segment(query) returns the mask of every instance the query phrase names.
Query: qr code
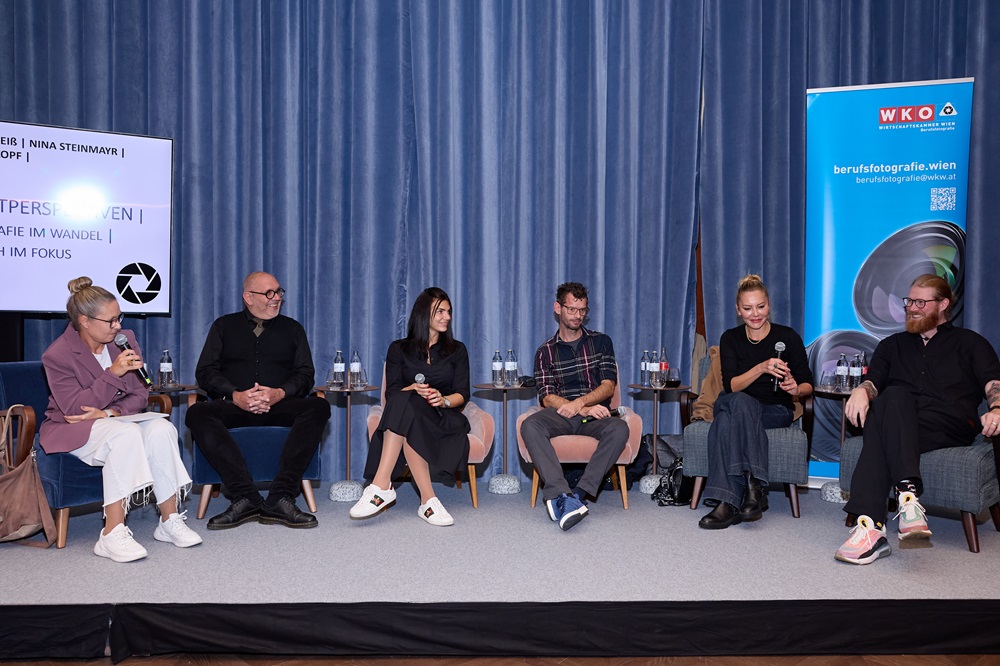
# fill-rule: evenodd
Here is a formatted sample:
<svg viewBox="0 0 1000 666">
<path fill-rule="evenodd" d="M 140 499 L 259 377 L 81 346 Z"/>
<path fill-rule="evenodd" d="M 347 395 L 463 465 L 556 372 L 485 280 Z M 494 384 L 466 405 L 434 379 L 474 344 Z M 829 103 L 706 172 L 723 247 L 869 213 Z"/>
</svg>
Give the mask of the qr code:
<svg viewBox="0 0 1000 666">
<path fill-rule="evenodd" d="M 931 188 L 930 193 L 930 211 L 946 211 L 955 210 L 956 204 L 956 187 L 944 188 Z"/>
</svg>

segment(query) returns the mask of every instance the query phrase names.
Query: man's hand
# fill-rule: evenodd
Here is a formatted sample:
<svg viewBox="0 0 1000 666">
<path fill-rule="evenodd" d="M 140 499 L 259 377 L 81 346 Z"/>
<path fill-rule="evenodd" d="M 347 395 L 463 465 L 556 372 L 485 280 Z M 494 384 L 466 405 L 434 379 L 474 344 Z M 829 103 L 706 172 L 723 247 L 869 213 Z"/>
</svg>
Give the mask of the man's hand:
<svg viewBox="0 0 1000 666">
<path fill-rule="evenodd" d="M 610 411 L 604 405 L 596 404 L 582 409 L 579 411 L 579 415 L 594 419 L 602 419 L 610 416 Z"/>
<path fill-rule="evenodd" d="M 571 418 L 576 415 L 581 414 L 587 407 L 583 401 L 580 398 L 567 402 L 557 408 L 557 413 L 566 418 Z"/>
<path fill-rule="evenodd" d="M 868 392 L 865 387 L 859 387 L 852 390 L 844 408 L 844 412 L 846 417 L 851 424 L 855 426 L 864 426 L 866 418 L 870 405 L 870 400 Z"/>
<path fill-rule="evenodd" d="M 245 391 L 234 391 L 232 397 L 232 402 L 245 411 L 256 414 L 262 414 L 268 412 L 271 405 L 279 401 L 284 397 L 284 393 L 283 389 L 275 389 L 268 387 L 263 387 L 256 383 L 253 387 Z"/>
<path fill-rule="evenodd" d="M 981 418 L 982 428 L 982 433 L 984 437 L 992 437 L 1000 435 L 1000 410 L 993 409 L 983 414 Z"/>
</svg>

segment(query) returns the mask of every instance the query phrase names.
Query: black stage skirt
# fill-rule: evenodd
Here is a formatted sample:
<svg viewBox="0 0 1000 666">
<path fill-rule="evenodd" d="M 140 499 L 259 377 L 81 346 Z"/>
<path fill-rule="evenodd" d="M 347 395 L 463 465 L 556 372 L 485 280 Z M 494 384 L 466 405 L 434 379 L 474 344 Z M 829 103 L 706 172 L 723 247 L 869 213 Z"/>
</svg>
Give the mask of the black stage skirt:
<svg viewBox="0 0 1000 666">
<path fill-rule="evenodd" d="M 461 410 L 441 408 L 440 413 L 415 391 L 400 391 L 387 394 L 383 415 L 370 443 L 364 477 L 369 480 L 373 479 L 377 471 L 382 451 L 383 433 L 388 430 L 404 436 L 408 444 L 428 463 L 434 479 L 436 471 L 451 475 L 467 466 L 469 451 L 468 434 L 472 428 Z M 391 478 L 398 478 L 402 475 L 405 464 L 405 456 L 401 453 L 397 460 Z"/>
</svg>

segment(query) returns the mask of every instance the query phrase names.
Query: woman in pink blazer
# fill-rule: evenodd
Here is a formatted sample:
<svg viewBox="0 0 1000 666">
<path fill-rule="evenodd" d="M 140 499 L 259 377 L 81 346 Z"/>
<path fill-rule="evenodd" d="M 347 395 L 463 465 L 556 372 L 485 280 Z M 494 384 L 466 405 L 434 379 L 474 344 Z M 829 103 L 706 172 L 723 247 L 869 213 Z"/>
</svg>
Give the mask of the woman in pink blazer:
<svg viewBox="0 0 1000 666">
<path fill-rule="evenodd" d="M 192 482 L 179 456 L 177 431 L 166 417 L 134 422 L 120 418 L 144 412 L 149 391 L 134 371 L 143 366 L 139 348 L 132 332 L 121 330 L 122 313 L 115 297 L 85 276 L 70 281 L 67 313 L 70 323 L 65 332 L 41 356 L 51 394 L 40 434 L 40 443 L 46 453 L 67 452 L 89 465 L 103 467 L 105 525 L 94 548 L 95 554 L 122 563 L 147 557 L 147 553 L 124 524 L 130 498 L 138 492 L 145 502 L 151 489 L 159 501 L 160 517 L 153 538 L 185 548 L 202 542 L 201 537 L 186 526 L 186 512 L 178 514 L 178 498 L 189 490 Z M 117 334 L 124 333 L 131 347 L 121 350 L 113 343 Z"/>
</svg>

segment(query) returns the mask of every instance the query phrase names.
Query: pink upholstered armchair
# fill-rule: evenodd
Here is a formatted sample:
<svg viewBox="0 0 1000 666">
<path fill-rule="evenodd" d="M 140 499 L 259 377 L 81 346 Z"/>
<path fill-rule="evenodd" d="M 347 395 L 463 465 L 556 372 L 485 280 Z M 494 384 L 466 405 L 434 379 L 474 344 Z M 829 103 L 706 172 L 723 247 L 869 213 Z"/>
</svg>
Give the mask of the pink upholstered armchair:
<svg viewBox="0 0 1000 666">
<path fill-rule="evenodd" d="M 468 436 L 469 444 L 468 473 L 473 507 L 478 509 L 478 497 L 476 479 L 476 465 L 483 463 L 492 448 L 495 426 L 493 417 L 469 400 L 463 408 L 463 413 L 469 421 L 471 430 Z M 385 403 L 385 369 L 383 365 L 383 371 L 380 395 L 380 403 L 370 408 L 367 419 L 368 437 L 370 441 L 381 419 Z M 459 476 L 456 472 L 456 484 L 461 488 L 461 481 Z"/>
<path fill-rule="evenodd" d="M 628 509 L 627 489 L 625 467 L 634 461 L 641 445 L 642 429 L 642 418 L 631 409 L 622 418 L 629 426 L 629 437 L 625 447 L 615 465 L 616 473 L 612 472 L 612 482 L 616 484 L 620 490 L 624 509 Z M 598 442 L 595 438 L 579 435 L 568 435 L 551 438 L 552 443 L 560 463 L 587 463 L 596 449 Z M 516 428 L 519 452 L 523 459 L 531 465 L 532 461 L 521 436 L 521 424 L 528 417 L 542 408 L 535 405 L 517 419 Z M 531 502 L 533 508 L 536 504 L 540 479 L 537 469 L 533 468 Z M 610 407 L 615 408 L 621 405 L 620 384 L 616 384 Z"/>
</svg>

